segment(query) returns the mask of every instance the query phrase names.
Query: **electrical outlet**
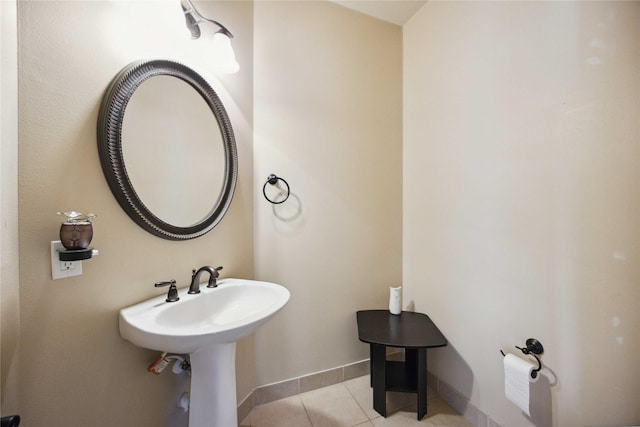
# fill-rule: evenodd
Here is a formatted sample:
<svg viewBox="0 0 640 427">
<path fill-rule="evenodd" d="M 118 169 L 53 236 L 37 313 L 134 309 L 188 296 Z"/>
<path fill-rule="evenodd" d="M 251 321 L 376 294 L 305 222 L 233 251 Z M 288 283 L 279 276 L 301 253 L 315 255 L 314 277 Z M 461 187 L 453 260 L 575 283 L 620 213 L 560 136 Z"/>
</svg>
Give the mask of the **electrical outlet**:
<svg viewBox="0 0 640 427">
<path fill-rule="evenodd" d="M 58 250 L 65 250 L 64 246 L 62 245 L 60 241 L 51 241 L 51 263 L 52 279 L 54 280 L 81 275 L 82 275 L 82 261 L 61 261 L 59 258 L 59 254 Z"/>
<path fill-rule="evenodd" d="M 76 267 L 76 265 L 74 261 L 60 261 L 60 269 L 61 271 L 74 270 Z"/>
</svg>

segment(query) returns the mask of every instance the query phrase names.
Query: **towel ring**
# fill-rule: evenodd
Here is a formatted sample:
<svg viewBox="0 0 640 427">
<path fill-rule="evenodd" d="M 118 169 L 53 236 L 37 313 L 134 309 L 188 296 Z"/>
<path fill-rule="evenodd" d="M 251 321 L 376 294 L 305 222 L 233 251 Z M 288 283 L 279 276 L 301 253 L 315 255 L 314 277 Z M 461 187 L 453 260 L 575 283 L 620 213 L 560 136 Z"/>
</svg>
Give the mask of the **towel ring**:
<svg viewBox="0 0 640 427">
<path fill-rule="evenodd" d="M 263 186 L 263 194 L 267 201 L 273 204 L 280 204 L 285 202 L 289 198 L 290 194 L 290 189 L 289 185 L 286 180 L 273 174 L 270 174 L 267 179 L 267 180 Z M 278 181 L 282 181 L 286 186 L 286 195 L 284 199 L 280 201 L 275 201 L 269 198 L 266 193 L 266 188 L 267 184 L 276 185 Z"/>
</svg>

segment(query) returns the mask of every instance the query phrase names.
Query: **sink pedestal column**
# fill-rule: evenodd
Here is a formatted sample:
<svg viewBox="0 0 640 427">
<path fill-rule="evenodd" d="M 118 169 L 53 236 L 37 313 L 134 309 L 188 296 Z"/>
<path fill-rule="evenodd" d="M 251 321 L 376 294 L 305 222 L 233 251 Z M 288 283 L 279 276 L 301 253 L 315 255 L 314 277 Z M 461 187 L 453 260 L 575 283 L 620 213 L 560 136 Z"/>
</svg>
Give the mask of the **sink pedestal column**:
<svg viewBox="0 0 640 427">
<path fill-rule="evenodd" d="M 235 362 L 236 342 L 211 345 L 202 349 L 190 354 L 192 373 L 191 377 L 189 427 L 226 427 L 238 425 L 237 416 L 236 381 Z"/>
</svg>

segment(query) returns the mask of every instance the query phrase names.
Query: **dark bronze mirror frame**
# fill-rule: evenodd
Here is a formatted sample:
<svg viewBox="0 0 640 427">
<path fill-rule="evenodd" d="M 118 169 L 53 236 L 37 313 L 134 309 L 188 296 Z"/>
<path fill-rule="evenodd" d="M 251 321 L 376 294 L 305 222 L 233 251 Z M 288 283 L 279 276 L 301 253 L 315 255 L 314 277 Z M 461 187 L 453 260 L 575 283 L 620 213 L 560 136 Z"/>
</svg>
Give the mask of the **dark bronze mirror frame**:
<svg viewBox="0 0 640 427">
<path fill-rule="evenodd" d="M 120 205 L 132 220 L 148 232 L 162 238 L 170 240 L 185 240 L 202 236 L 218 224 L 228 209 L 234 194 L 237 177 L 237 152 L 233 130 L 224 106 L 211 86 L 195 71 L 179 63 L 168 60 L 136 61 L 123 69 L 113 80 L 107 90 L 101 104 L 97 127 L 97 138 L 98 150 L 104 175 L 111 190 Z M 199 222 L 186 227 L 175 226 L 162 220 L 148 209 L 137 194 L 128 176 L 123 156 L 122 143 L 122 128 L 126 107 L 134 92 L 145 80 L 158 75 L 174 76 L 187 83 L 200 94 L 210 108 L 217 121 L 221 131 L 225 154 L 225 166 L 224 181 L 219 195 L 214 195 L 217 200 L 211 212 Z M 207 193 L 200 196 L 206 197 Z"/>
</svg>

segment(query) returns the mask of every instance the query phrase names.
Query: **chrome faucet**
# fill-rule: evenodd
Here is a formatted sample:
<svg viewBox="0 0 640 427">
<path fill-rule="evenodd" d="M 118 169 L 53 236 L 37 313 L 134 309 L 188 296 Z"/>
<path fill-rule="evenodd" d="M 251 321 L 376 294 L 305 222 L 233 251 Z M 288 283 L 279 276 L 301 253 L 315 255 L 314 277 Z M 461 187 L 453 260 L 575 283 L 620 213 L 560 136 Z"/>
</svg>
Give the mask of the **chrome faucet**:
<svg viewBox="0 0 640 427">
<path fill-rule="evenodd" d="M 203 266 L 196 271 L 194 268 L 192 271 L 192 278 L 188 294 L 195 294 L 200 293 L 199 287 L 200 283 L 200 275 L 205 271 L 209 273 L 210 275 L 207 288 L 217 287 L 217 283 L 216 280 L 219 276 L 219 271 L 223 268 L 222 266 L 215 268 L 208 266 Z"/>
</svg>

